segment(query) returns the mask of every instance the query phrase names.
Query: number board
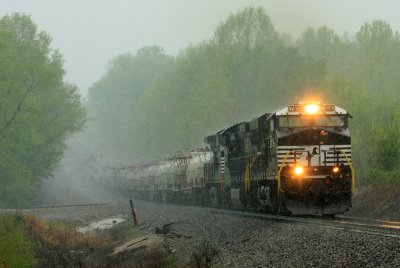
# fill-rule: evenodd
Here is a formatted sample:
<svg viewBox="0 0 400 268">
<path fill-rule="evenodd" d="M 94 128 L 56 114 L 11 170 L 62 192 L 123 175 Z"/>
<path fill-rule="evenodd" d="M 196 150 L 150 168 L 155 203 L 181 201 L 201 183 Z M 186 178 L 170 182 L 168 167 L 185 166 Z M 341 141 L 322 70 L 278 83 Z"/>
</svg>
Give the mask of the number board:
<svg viewBox="0 0 400 268">
<path fill-rule="evenodd" d="M 300 105 L 291 105 L 289 106 L 288 107 L 288 112 L 300 112 L 304 111 L 304 106 Z"/>
<path fill-rule="evenodd" d="M 323 105 L 323 111 L 335 111 L 335 105 L 329 104 L 325 104 L 327 105 Z"/>
<path fill-rule="evenodd" d="M 305 110 L 305 105 L 292 105 L 288 106 L 288 112 L 304 112 Z M 323 104 L 325 105 L 320 105 L 322 111 L 335 111 L 335 105 L 329 104 Z"/>
</svg>

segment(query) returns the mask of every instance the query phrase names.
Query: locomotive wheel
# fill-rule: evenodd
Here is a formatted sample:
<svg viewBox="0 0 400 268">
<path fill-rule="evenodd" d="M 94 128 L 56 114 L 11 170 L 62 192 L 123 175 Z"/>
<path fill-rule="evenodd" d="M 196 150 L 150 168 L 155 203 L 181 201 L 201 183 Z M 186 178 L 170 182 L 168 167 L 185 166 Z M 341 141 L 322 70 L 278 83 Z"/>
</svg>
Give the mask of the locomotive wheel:
<svg viewBox="0 0 400 268">
<path fill-rule="evenodd" d="M 241 186 L 239 194 L 240 201 L 242 205 L 245 210 L 249 210 L 250 208 L 250 201 L 248 195 L 244 190 Z"/>
<path fill-rule="evenodd" d="M 270 189 L 269 194 L 270 205 L 268 207 L 268 211 L 274 214 L 280 214 L 281 212 L 283 203 L 281 199 L 279 198 L 276 185 L 269 185 Z"/>
<path fill-rule="evenodd" d="M 270 199 L 271 205 L 269 207 L 269 211 L 274 214 L 277 214 L 279 211 L 279 205 L 278 198 L 276 194 L 277 193 L 271 193 Z"/>
<path fill-rule="evenodd" d="M 255 211 L 260 211 L 262 210 L 262 206 L 260 196 L 259 194 L 260 190 L 260 184 L 259 186 L 258 184 L 254 186 L 251 192 L 251 209 Z"/>
<path fill-rule="evenodd" d="M 219 207 L 219 203 L 220 205 L 218 198 L 219 200 L 218 195 L 218 191 L 216 187 L 212 187 L 210 190 L 210 206 L 213 207 Z"/>
</svg>

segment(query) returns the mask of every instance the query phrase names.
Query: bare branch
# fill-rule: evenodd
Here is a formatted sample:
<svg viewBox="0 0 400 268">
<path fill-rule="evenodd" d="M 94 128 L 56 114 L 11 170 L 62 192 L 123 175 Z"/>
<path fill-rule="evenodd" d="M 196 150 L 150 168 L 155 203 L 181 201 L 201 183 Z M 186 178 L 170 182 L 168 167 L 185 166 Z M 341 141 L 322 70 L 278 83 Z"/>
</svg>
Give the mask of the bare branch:
<svg viewBox="0 0 400 268">
<path fill-rule="evenodd" d="M 29 85 L 28 86 L 28 82 L 25 78 L 24 80 L 27 85 L 27 87 L 22 97 L 18 102 L 17 106 L 13 113 L 11 117 L 0 129 L 0 135 L 3 134 L 6 129 L 14 122 L 16 117 L 19 113 L 21 110 L 25 100 L 28 95 L 32 90 L 36 88 L 35 79 L 35 74 L 32 70 L 31 75 L 31 80 Z"/>
</svg>

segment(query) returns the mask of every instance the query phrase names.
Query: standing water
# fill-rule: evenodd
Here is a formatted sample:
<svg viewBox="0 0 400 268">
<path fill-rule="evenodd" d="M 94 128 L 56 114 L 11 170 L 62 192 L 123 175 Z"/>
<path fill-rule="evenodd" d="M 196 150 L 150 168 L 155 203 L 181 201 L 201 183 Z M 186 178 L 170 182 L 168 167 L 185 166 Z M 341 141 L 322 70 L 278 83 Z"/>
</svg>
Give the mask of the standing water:
<svg viewBox="0 0 400 268">
<path fill-rule="evenodd" d="M 107 229 L 112 227 L 126 220 L 127 219 L 125 219 L 121 217 L 111 217 L 113 218 L 109 218 L 93 222 L 92 222 L 87 226 L 82 227 L 78 227 L 77 230 L 78 232 L 83 233 L 89 232 L 98 229 Z"/>
</svg>

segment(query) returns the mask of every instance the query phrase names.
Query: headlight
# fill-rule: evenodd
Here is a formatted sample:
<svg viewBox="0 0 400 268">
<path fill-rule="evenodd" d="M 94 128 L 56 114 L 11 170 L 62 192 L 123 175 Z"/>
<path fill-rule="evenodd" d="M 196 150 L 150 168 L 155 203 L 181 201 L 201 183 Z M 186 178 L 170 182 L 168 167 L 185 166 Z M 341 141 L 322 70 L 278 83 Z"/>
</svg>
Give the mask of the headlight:
<svg viewBox="0 0 400 268">
<path fill-rule="evenodd" d="M 339 171 L 339 167 L 335 166 L 335 168 L 334 166 L 332 170 L 333 172 L 334 173 L 338 173 Z"/>
<path fill-rule="evenodd" d="M 305 106 L 305 112 L 309 114 L 314 114 L 318 112 L 319 110 L 319 106 L 316 104 L 309 104 Z"/>
<path fill-rule="evenodd" d="M 296 175 L 300 175 L 303 174 L 304 170 L 303 167 L 299 166 L 296 166 L 294 170 L 294 172 Z"/>
</svg>

